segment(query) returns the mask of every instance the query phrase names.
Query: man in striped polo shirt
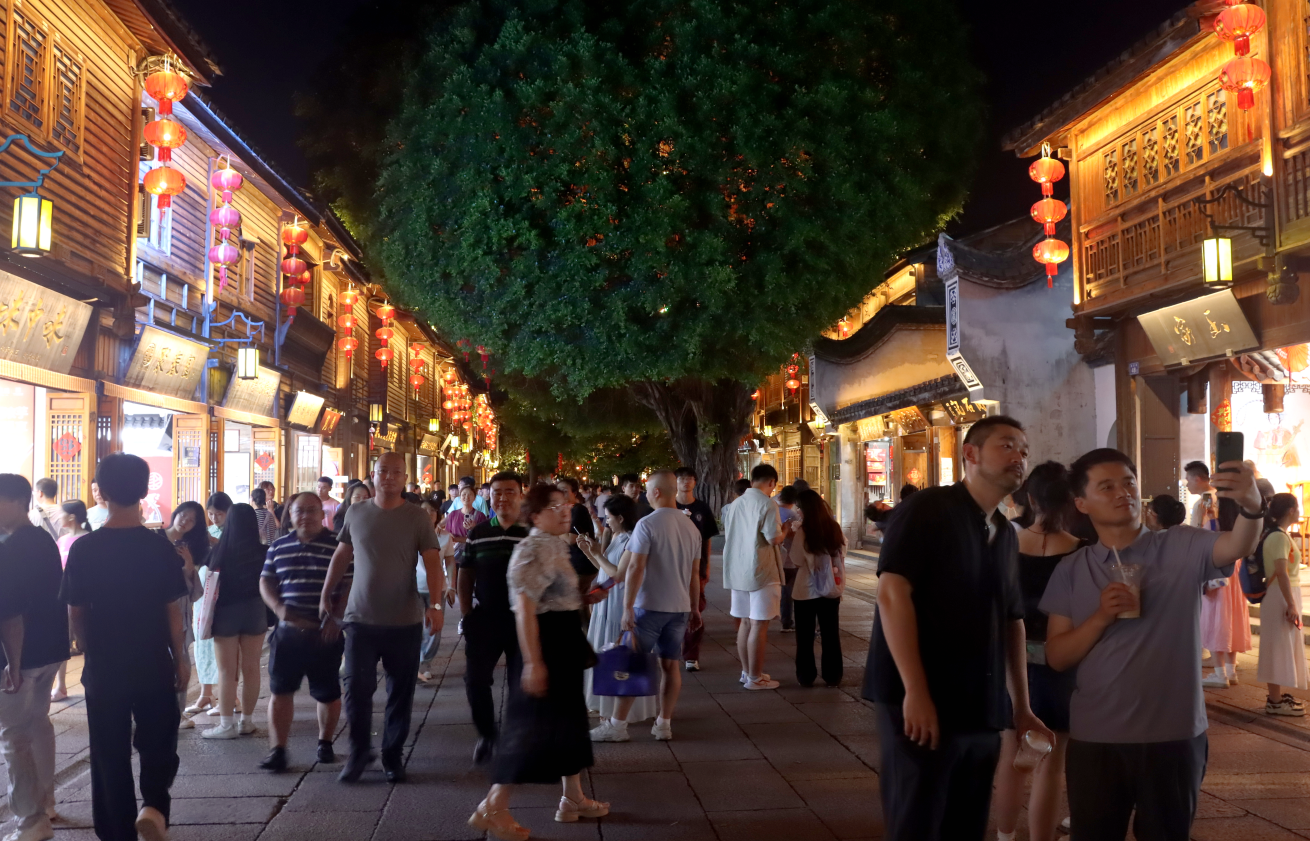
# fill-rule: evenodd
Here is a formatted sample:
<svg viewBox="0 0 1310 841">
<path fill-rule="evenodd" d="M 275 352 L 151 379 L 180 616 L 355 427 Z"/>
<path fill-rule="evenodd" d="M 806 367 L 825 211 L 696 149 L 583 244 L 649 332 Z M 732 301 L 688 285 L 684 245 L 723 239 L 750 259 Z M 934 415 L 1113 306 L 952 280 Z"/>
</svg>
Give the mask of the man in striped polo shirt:
<svg viewBox="0 0 1310 841">
<path fill-rule="evenodd" d="M 272 750 L 259 766 L 276 773 L 288 768 L 286 747 L 294 714 L 294 696 L 304 678 L 308 678 L 310 694 L 316 702 L 319 728 L 317 758 L 322 763 L 336 762 L 331 740 L 340 717 L 342 693 L 339 674 L 344 648 L 341 620 L 353 570 L 348 570 L 338 590 L 334 611 L 320 621 L 319 613 L 324 581 L 338 541 L 323 525 L 324 518 L 321 500 L 314 493 L 304 492 L 289 501 L 295 531 L 274 541 L 269 548 L 260 583 L 261 596 L 280 621 L 270 640 L 269 670 L 271 699 L 268 710 L 268 723 Z"/>
<path fill-rule="evenodd" d="M 468 534 L 463 553 L 458 562 L 457 590 L 461 609 L 466 647 L 466 692 L 479 738 L 474 755 L 474 763 L 481 764 L 490 758 L 497 734 L 492 686 L 495 667 L 501 656 L 506 655 L 506 681 L 512 686 L 517 683 L 521 668 L 514 615 L 510 607 L 507 578 L 509 562 L 515 546 L 528 536 L 528 529 L 518 523 L 523 499 L 521 478 L 513 472 L 500 472 L 491 477 L 491 505 L 495 517 L 477 525 Z"/>
</svg>

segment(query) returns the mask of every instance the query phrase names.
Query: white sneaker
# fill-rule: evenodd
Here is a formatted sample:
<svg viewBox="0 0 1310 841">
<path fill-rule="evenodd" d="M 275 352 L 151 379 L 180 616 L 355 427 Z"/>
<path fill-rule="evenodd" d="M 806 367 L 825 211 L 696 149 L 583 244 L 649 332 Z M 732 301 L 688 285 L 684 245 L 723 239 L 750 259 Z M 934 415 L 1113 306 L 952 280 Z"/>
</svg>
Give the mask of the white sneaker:
<svg viewBox="0 0 1310 841">
<path fill-rule="evenodd" d="M 193 719 L 183 716 L 180 721 L 179 726 L 179 730 L 186 730 L 195 729 L 196 725 Z"/>
<path fill-rule="evenodd" d="M 1212 673 L 1201 681 L 1203 687 L 1208 688 L 1228 688 L 1229 684 L 1226 675 L 1219 673 Z"/>
<path fill-rule="evenodd" d="M 594 742 L 625 742 L 630 740 L 627 724 L 615 725 L 611 719 L 605 718 L 596 728 L 589 730 L 590 740 Z"/>
<path fill-rule="evenodd" d="M 140 810 L 135 823 L 135 828 L 143 841 L 167 841 L 169 837 L 165 819 L 159 811 L 152 807 L 145 807 Z"/>
<path fill-rule="evenodd" d="M 700 668 L 698 660 L 687 660 L 685 663 L 685 670 L 688 672 L 696 672 L 700 671 Z"/>
<path fill-rule="evenodd" d="M 1296 717 L 1303 717 L 1306 713 L 1304 706 L 1296 703 L 1291 697 L 1285 695 L 1279 701 L 1267 700 L 1264 712 L 1268 715 Z"/>
<path fill-rule="evenodd" d="M 742 671 L 740 675 L 739 682 L 743 684 L 748 683 L 750 679 L 748 675 L 745 671 Z M 760 676 L 761 680 L 767 681 L 771 679 L 770 675 L 766 673 L 762 673 Z"/>
<path fill-rule="evenodd" d="M 770 679 L 768 675 L 763 675 L 757 680 L 749 680 L 744 684 L 744 688 L 748 690 L 774 690 L 780 688 L 780 682 Z"/>
<path fill-rule="evenodd" d="M 49 820 L 45 819 L 25 829 L 16 830 L 5 836 L 5 841 L 47 841 L 54 838 L 55 834 Z"/>
<path fill-rule="evenodd" d="M 253 720 L 248 718 L 240 721 L 239 726 L 239 734 L 243 736 L 253 734 L 257 732 L 257 728 Z"/>
<path fill-rule="evenodd" d="M 667 741 L 673 738 L 671 722 L 666 723 L 662 725 L 657 721 L 652 725 L 651 733 L 657 741 Z"/>
<path fill-rule="evenodd" d="M 207 739 L 216 739 L 229 740 L 238 738 L 240 734 L 239 729 L 237 724 L 234 723 L 226 726 L 220 725 L 201 732 L 201 737 Z"/>
</svg>

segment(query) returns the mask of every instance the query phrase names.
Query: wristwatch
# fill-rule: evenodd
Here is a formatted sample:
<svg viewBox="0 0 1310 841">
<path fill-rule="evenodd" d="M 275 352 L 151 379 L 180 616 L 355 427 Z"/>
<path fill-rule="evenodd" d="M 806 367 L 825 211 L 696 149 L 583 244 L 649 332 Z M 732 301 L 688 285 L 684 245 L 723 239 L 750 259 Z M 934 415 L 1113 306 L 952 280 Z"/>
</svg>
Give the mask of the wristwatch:
<svg viewBox="0 0 1310 841">
<path fill-rule="evenodd" d="M 1249 519 L 1260 520 L 1265 518 L 1268 512 L 1268 505 L 1266 500 L 1262 496 L 1261 501 L 1261 506 L 1257 512 L 1249 513 L 1239 506 L 1239 514 L 1243 517 Z"/>
</svg>

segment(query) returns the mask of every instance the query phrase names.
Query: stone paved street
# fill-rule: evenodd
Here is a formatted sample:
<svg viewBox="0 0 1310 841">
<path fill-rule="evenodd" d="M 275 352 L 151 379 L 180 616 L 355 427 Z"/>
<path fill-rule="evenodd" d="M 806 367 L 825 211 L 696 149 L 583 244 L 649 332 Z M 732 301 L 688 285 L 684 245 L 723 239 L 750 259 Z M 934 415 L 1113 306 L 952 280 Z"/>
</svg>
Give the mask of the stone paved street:
<svg viewBox="0 0 1310 841">
<path fill-rule="evenodd" d="M 564 825 L 553 822 L 554 787 L 527 787 L 516 797 L 514 814 L 541 839 L 641 839 L 830 841 L 881 837 L 882 828 L 877 795 L 877 745 L 870 707 L 857 698 L 873 612 L 872 561 L 853 558 L 842 618 L 846 681 L 841 689 L 799 688 L 789 666 L 794 637 L 773 631 L 772 674 L 784 683 L 778 692 L 747 693 L 738 687 L 733 629 L 717 569 L 711 583 L 707 638 L 700 673 L 686 675 L 671 743 L 654 742 L 646 726 L 634 726 L 632 743 L 596 745 L 597 763 L 585 780 L 589 794 L 612 802 L 613 813 L 603 821 Z M 292 741 L 293 772 L 272 776 L 254 767 L 267 750 L 262 719 L 259 735 L 228 742 L 205 742 L 196 730 L 181 733 L 182 768 L 174 789 L 174 838 L 178 841 L 359 841 L 443 841 L 478 837 L 463 823 L 487 789 L 484 776 L 470 766 L 475 738 L 462 688 L 463 654 L 451 657 L 456 641 L 453 625 L 446 632 L 439 683 L 418 688 L 408 760 L 411 782 L 390 787 L 375 767 L 356 787 L 335 782 L 336 766 L 310 764 L 313 748 L 312 706 L 302 698 Z M 1234 838 L 1250 841 L 1310 838 L 1310 721 L 1269 719 L 1260 712 L 1264 692 L 1253 683 L 1255 657 L 1244 657 L 1239 667 L 1245 684 L 1227 691 L 1210 691 L 1211 760 L 1194 837 L 1203 841 Z M 56 841 L 92 840 L 85 724 L 76 658 L 70 676 L 71 699 L 57 706 L 60 823 Z"/>
</svg>

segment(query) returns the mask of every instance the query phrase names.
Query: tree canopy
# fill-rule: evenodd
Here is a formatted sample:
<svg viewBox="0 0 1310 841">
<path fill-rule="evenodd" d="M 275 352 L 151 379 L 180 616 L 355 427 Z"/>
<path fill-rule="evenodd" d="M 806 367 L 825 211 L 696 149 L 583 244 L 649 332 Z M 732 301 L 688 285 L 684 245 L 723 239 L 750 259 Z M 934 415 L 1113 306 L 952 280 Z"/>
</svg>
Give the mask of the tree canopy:
<svg viewBox="0 0 1310 841">
<path fill-rule="evenodd" d="M 425 312 L 446 334 L 488 347 L 499 369 L 545 379 L 558 395 L 582 396 L 605 387 L 693 378 L 699 381 L 753 381 L 831 324 L 875 286 L 898 253 L 925 240 L 962 203 L 982 122 L 976 73 L 968 64 L 963 28 L 949 0 L 788 0 L 592 0 L 469 0 L 442 11 L 406 75 L 399 112 L 390 120 L 388 142 L 369 148 L 380 156 L 376 216 L 365 228 L 399 299 Z"/>
</svg>

